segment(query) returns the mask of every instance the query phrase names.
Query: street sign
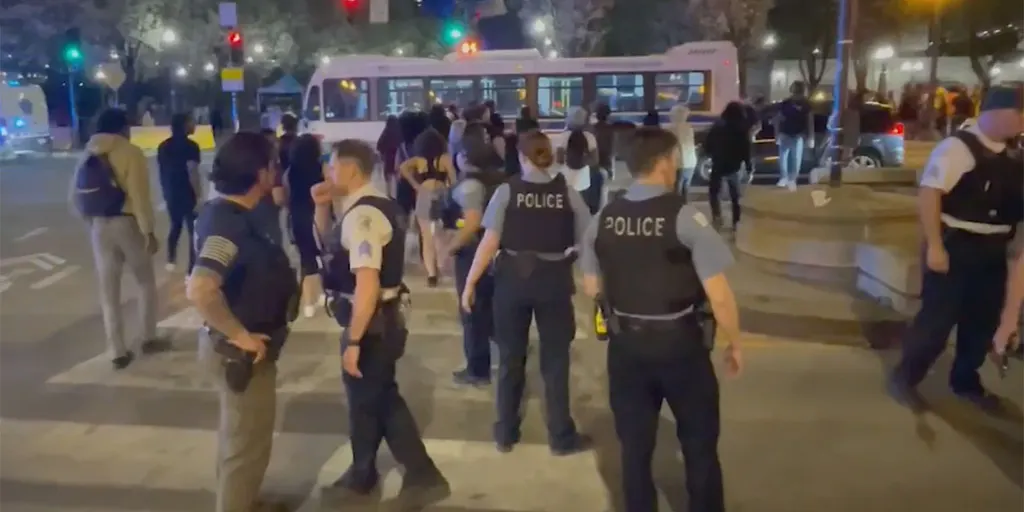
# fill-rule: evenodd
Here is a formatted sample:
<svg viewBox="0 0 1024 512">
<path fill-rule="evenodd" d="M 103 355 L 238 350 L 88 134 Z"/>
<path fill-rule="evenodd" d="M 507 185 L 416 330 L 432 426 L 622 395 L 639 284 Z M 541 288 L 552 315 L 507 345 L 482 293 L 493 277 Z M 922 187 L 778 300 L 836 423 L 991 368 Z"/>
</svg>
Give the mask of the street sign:
<svg viewBox="0 0 1024 512">
<path fill-rule="evenodd" d="M 113 91 L 118 91 L 125 81 L 126 77 L 125 73 L 118 62 L 109 62 L 98 65 L 98 70 L 102 72 L 103 76 L 101 82 Z"/>
<path fill-rule="evenodd" d="M 238 25 L 237 10 L 236 2 L 224 2 L 219 4 L 218 8 L 219 18 L 219 23 L 221 28 L 233 28 Z"/>
<path fill-rule="evenodd" d="M 233 68 L 223 68 L 221 72 L 222 91 L 226 92 L 244 92 L 244 72 L 243 68 L 231 67 Z"/>
<path fill-rule="evenodd" d="M 389 19 L 389 0 L 369 0 L 369 22 L 372 24 L 381 24 L 388 23 Z"/>
</svg>

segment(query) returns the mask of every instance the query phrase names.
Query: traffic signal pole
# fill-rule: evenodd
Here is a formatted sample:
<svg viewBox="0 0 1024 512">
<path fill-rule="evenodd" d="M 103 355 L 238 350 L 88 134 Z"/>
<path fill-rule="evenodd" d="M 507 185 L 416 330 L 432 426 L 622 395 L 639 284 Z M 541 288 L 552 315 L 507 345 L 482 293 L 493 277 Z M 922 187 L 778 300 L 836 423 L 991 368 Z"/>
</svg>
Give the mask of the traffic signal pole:
<svg viewBox="0 0 1024 512">
<path fill-rule="evenodd" d="M 75 68 L 69 62 L 68 69 L 68 89 L 69 111 L 71 130 L 71 147 L 76 150 L 79 146 L 80 133 L 79 135 L 79 119 L 77 111 L 77 106 L 75 88 Z"/>
</svg>

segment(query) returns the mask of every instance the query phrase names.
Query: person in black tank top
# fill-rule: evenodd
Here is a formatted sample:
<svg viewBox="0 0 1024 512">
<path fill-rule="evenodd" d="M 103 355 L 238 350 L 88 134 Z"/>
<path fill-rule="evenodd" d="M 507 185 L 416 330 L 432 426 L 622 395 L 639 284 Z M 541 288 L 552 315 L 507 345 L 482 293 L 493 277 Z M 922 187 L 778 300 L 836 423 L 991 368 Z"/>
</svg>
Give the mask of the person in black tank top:
<svg viewBox="0 0 1024 512">
<path fill-rule="evenodd" d="M 441 134 L 433 128 L 429 128 L 417 137 L 413 149 L 415 155 L 403 162 L 399 170 L 401 175 L 416 191 L 415 206 L 412 213 L 419 229 L 421 254 L 428 277 L 428 286 L 437 286 L 439 269 L 438 260 L 439 253 L 435 237 L 436 221 L 440 220 L 439 207 L 449 184 L 455 182 L 455 172 L 451 157 L 447 152 L 447 142 Z"/>
</svg>

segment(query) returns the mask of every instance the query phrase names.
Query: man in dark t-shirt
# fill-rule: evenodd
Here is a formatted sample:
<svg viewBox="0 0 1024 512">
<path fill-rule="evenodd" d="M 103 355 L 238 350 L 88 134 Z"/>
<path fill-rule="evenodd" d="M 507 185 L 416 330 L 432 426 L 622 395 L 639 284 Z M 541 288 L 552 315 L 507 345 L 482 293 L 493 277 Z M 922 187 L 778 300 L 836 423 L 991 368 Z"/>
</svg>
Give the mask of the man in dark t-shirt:
<svg viewBox="0 0 1024 512">
<path fill-rule="evenodd" d="M 778 112 L 773 121 L 779 153 L 778 167 L 781 175 L 777 185 L 795 191 L 803 160 L 804 146 L 813 149 L 814 145 L 813 128 L 813 115 L 811 106 L 806 96 L 806 85 L 801 81 L 795 81 L 790 88 L 791 96 L 780 103 Z"/>
<path fill-rule="evenodd" d="M 170 223 L 167 244 L 167 269 L 171 270 L 175 269 L 178 242 L 183 228 L 187 230 L 189 244 L 188 271 L 190 273 L 194 262 L 194 224 L 196 216 L 195 212 L 201 193 L 201 188 L 198 168 L 201 160 L 199 145 L 188 137 L 194 132 L 194 122 L 188 114 L 175 114 L 171 121 L 171 136 L 160 144 L 157 149 L 160 185 Z"/>
</svg>

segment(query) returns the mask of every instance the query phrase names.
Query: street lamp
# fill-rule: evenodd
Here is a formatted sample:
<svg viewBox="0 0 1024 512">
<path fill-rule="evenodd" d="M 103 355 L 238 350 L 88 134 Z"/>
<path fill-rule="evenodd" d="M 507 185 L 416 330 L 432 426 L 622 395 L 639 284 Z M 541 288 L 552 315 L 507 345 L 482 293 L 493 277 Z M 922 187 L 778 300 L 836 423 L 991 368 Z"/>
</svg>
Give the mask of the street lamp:
<svg viewBox="0 0 1024 512">
<path fill-rule="evenodd" d="M 208 73 L 212 73 L 216 70 L 216 66 L 211 62 L 207 62 L 204 66 L 204 71 Z"/>
<path fill-rule="evenodd" d="M 543 19 L 537 19 L 533 21 L 531 26 L 534 33 L 539 34 L 544 33 L 547 29 L 547 25 Z"/>
<path fill-rule="evenodd" d="M 994 77 L 1000 74 L 1002 69 L 998 67 L 994 67 L 990 70 L 990 74 L 993 78 Z"/>
<path fill-rule="evenodd" d="M 395 55 L 399 56 L 403 56 L 404 54 L 404 50 L 401 48 L 396 48 L 394 51 Z"/>
<path fill-rule="evenodd" d="M 548 53 L 548 58 L 553 59 L 559 58 L 558 57 L 559 53 L 555 50 L 550 50 Z"/>
<path fill-rule="evenodd" d="M 544 45 L 547 46 L 551 46 L 552 42 L 552 40 L 550 37 L 546 37 L 544 40 Z"/>
<path fill-rule="evenodd" d="M 326 65 L 330 63 L 331 60 L 329 56 L 322 56 L 320 60 L 322 65 Z"/>
<path fill-rule="evenodd" d="M 777 38 L 774 34 L 769 34 L 764 37 L 762 44 L 763 48 L 767 49 L 771 49 L 775 47 L 778 43 Z"/>
<path fill-rule="evenodd" d="M 179 78 L 183 78 L 187 77 L 188 73 L 187 69 L 183 66 L 179 66 L 175 71 L 175 75 Z"/>
<path fill-rule="evenodd" d="M 107 77 L 106 73 L 102 70 L 97 70 L 94 75 L 94 79 L 98 81 L 104 81 L 108 78 Z"/>
<path fill-rule="evenodd" d="M 263 54 L 265 50 L 264 46 L 262 44 L 258 43 L 254 45 L 253 49 L 254 53 L 259 54 Z"/>
<path fill-rule="evenodd" d="M 172 45 L 176 43 L 178 38 L 176 32 L 171 29 L 165 29 L 162 34 L 161 39 L 164 44 Z"/>
<path fill-rule="evenodd" d="M 895 54 L 894 47 L 886 45 L 875 50 L 873 54 L 873 59 L 878 60 L 886 60 L 892 58 Z"/>
<path fill-rule="evenodd" d="M 249 56 L 245 58 L 246 62 L 247 63 L 251 64 L 254 62 L 254 58 L 251 56 Z"/>
</svg>

